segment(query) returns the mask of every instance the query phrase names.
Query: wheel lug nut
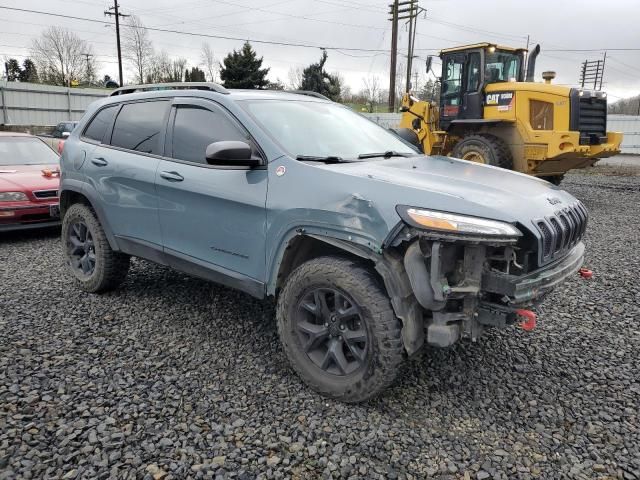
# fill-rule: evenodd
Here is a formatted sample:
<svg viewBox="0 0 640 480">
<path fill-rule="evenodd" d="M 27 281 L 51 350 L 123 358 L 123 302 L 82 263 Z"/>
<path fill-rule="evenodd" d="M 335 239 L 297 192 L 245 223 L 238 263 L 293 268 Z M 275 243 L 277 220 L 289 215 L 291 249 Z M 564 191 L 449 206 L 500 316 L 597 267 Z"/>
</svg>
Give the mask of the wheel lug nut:
<svg viewBox="0 0 640 480">
<path fill-rule="evenodd" d="M 341 325 L 340 328 L 340 330 L 345 330 L 345 326 L 343 325 Z"/>
<path fill-rule="evenodd" d="M 328 323 L 324 323 L 324 326 L 327 327 L 328 327 Z"/>
</svg>

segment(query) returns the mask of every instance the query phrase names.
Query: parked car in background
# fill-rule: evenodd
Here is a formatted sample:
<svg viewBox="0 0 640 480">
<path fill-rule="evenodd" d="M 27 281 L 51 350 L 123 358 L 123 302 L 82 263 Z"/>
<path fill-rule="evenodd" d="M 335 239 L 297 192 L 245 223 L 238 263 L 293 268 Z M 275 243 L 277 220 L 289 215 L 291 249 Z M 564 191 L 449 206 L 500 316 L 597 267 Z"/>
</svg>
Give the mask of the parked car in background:
<svg viewBox="0 0 640 480">
<path fill-rule="evenodd" d="M 321 394 L 352 403 L 375 396 L 393 381 L 406 357 L 413 355 L 425 344 L 447 348 L 464 338 L 477 341 L 485 328 L 521 324 L 526 331 L 535 328 L 535 314 L 529 309 L 560 283 L 580 270 L 584 255 L 583 238 L 588 211 L 575 197 L 543 180 L 491 166 L 440 156 L 425 156 L 397 136 L 349 109 L 313 93 L 228 90 L 216 84 L 174 84 L 125 87 L 91 105 L 78 128 L 70 135 L 61 158 L 61 243 L 70 275 L 86 292 L 102 292 L 117 287 L 126 278 L 132 254 L 241 290 L 259 298 L 274 296 L 279 335 L 285 352 L 298 375 Z"/>
<path fill-rule="evenodd" d="M 59 157 L 44 141 L 37 137 L 22 133 L 0 132 L 0 231 L 27 229 L 57 225 L 60 223 L 58 194 L 59 182 Z"/>
<path fill-rule="evenodd" d="M 77 125 L 79 123 L 76 121 L 66 121 L 64 122 L 60 122 L 55 128 L 51 134 L 43 135 L 40 136 L 50 147 L 58 152 L 58 154 L 61 154 L 65 139 L 67 138 Z"/>
</svg>

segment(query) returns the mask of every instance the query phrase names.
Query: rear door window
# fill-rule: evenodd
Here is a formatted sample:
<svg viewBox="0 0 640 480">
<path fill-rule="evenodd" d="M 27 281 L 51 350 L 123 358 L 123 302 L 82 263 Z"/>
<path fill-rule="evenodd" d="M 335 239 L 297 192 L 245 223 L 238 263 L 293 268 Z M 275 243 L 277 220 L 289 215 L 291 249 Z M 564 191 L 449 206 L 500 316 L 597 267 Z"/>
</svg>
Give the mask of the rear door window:
<svg viewBox="0 0 640 480">
<path fill-rule="evenodd" d="M 169 101 L 151 101 L 138 103 L 124 104 L 116 119 L 110 144 L 119 147 L 134 151 L 158 155 L 162 154 L 160 141 L 165 125 L 165 117 L 169 105 Z"/>
<path fill-rule="evenodd" d="M 206 164 L 206 149 L 208 145 L 214 142 L 227 140 L 248 141 L 248 135 L 232 122 L 229 118 L 219 107 L 213 106 L 206 108 L 193 105 L 186 105 L 176 107 L 175 119 L 173 127 L 172 148 L 171 157 L 180 160 Z"/>
<path fill-rule="evenodd" d="M 102 143 L 106 133 L 111 123 L 119 105 L 112 105 L 101 110 L 91 121 L 85 130 L 83 136 L 89 139 Z"/>
</svg>

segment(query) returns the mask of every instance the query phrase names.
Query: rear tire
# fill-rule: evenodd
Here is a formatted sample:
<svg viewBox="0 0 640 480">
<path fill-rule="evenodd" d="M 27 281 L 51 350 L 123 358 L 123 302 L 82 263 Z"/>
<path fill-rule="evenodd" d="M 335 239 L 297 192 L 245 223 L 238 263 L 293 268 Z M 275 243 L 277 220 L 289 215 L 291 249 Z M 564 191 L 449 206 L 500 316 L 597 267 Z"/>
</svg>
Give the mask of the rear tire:
<svg viewBox="0 0 640 480">
<path fill-rule="evenodd" d="M 68 271 L 72 274 L 79 287 L 86 292 L 95 293 L 111 290 L 119 286 L 126 278 L 130 264 L 130 257 L 111 249 L 103 229 L 91 208 L 83 204 L 73 204 L 65 213 L 61 230 L 61 241 Z"/>
<path fill-rule="evenodd" d="M 502 140 L 495 136 L 487 134 L 472 134 L 463 138 L 454 146 L 451 156 L 453 157 L 485 164 L 512 170 L 513 168 L 513 158 L 510 150 L 507 144 Z"/>
<path fill-rule="evenodd" d="M 321 257 L 304 263 L 290 274 L 278 299 L 277 314 L 278 331 L 285 352 L 293 368 L 310 387 L 323 395 L 346 402 L 361 402 L 378 394 L 394 381 L 404 359 L 404 350 L 401 338 L 401 323 L 395 316 L 388 297 L 374 273 L 361 264 L 349 259 L 330 257 Z"/>
</svg>

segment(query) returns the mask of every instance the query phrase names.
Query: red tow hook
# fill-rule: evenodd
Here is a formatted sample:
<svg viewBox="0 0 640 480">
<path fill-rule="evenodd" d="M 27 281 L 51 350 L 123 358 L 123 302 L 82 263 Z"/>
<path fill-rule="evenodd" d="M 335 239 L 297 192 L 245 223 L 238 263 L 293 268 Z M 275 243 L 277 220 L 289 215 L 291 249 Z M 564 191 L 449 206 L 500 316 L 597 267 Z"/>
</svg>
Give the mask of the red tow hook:
<svg viewBox="0 0 640 480">
<path fill-rule="evenodd" d="M 532 331 L 536 328 L 536 324 L 537 316 L 534 312 L 529 310 L 520 309 L 515 312 L 518 316 L 525 318 L 525 320 L 520 323 L 521 328 L 526 331 Z"/>
<path fill-rule="evenodd" d="M 581 277 L 585 279 L 590 279 L 593 277 L 593 273 L 590 269 L 584 268 L 580 268 L 579 272 L 578 272 Z"/>
</svg>

